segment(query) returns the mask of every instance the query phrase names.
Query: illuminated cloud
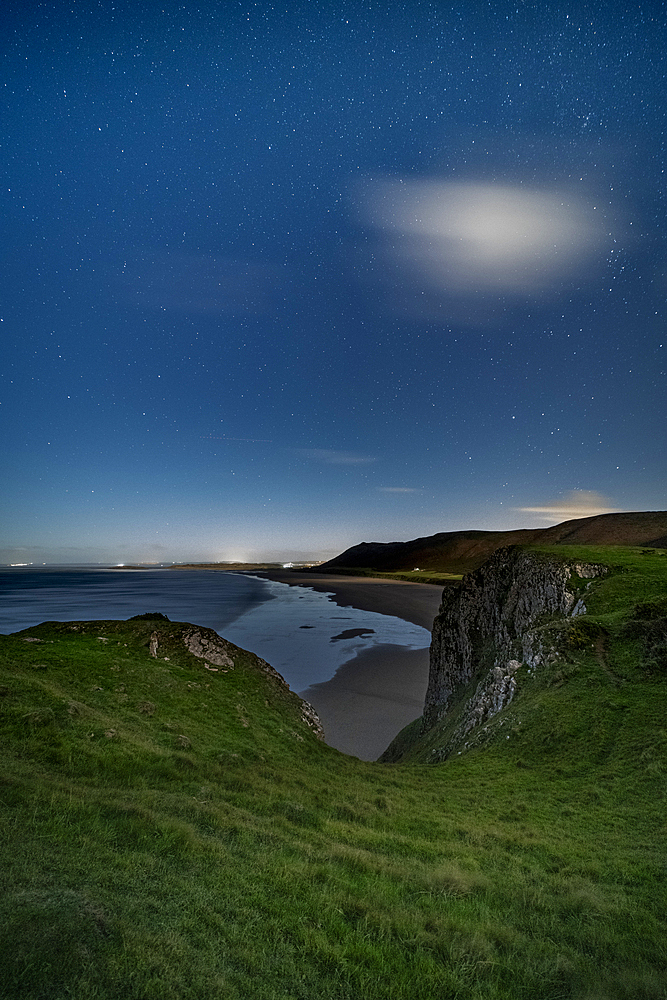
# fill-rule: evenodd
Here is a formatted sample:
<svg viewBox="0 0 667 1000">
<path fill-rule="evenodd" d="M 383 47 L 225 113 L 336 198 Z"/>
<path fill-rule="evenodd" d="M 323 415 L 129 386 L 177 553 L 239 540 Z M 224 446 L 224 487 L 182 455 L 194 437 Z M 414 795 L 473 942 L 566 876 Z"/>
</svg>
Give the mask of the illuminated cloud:
<svg viewBox="0 0 667 1000">
<path fill-rule="evenodd" d="M 608 500 L 596 491 L 573 490 L 562 500 L 555 501 L 547 506 L 521 507 L 516 509 L 524 513 L 538 514 L 555 521 L 588 517 L 603 514 L 621 512 L 618 508 L 611 507 Z"/>
<path fill-rule="evenodd" d="M 588 275 L 602 262 L 614 223 L 606 215 L 602 204 L 569 190 L 502 183 L 379 180 L 368 182 L 361 188 L 360 204 L 362 221 L 379 235 L 372 256 L 380 265 L 377 278 L 390 287 L 392 304 L 436 312 L 448 306 L 458 312 L 463 303 L 479 314 L 495 298 L 520 299 L 549 296 L 560 291 L 567 280 Z"/>
<path fill-rule="evenodd" d="M 365 464 L 374 462 L 376 459 L 370 456 L 357 454 L 352 452 L 322 449 L 295 449 L 297 453 L 306 458 L 331 464 Z"/>
</svg>

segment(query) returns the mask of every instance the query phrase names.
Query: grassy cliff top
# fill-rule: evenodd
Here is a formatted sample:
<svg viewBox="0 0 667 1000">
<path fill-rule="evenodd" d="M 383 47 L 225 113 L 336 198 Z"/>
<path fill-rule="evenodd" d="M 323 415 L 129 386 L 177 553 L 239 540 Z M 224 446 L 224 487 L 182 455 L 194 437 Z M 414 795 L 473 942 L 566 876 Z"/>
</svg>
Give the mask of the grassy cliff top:
<svg viewBox="0 0 667 1000">
<path fill-rule="evenodd" d="M 665 796 L 667 788 L 667 688 L 660 628 L 665 615 L 665 559 L 636 556 L 633 564 L 590 587 L 591 611 L 562 668 L 535 673 L 521 695 L 494 722 L 485 741 L 439 766 L 370 764 L 344 756 L 321 742 L 304 719 L 301 704 L 259 659 L 226 643 L 215 653 L 191 637 L 208 630 L 158 619 L 84 623 L 49 623 L 0 639 L 0 698 L 2 862 L 0 996 L 28 998 L 234 998 L 433 999 L 665 998 L 667 927 Z M 598 628 L 610 637 L 598 655 Z"/>
<path fill-rule="evenodd" d="M 512 545 L 561 547 L 570 546 L 638 546 L 665 547 L 667 543 L 667 510 L 612 513 L 574 519 L 545 528 L 517 529 L 502 531 L 470 530 L 446 532 L 402 542 L 379 543 L 375 542 L 357 544 L 317 568 L 319 572 L 339 572 L 344 569 L 350 571 L 398 573 L 409 572 L 419 566 L 421 573 L 442 574 L 465 574 L 479 567 L 498 549 Z"/>
</svg>

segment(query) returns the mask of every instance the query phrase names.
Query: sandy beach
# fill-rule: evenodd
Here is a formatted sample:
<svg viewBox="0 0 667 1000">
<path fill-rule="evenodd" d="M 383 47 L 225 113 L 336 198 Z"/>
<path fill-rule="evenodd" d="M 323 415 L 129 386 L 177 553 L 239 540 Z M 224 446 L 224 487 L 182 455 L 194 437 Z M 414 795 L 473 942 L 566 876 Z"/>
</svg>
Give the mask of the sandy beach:
<svg viewBox="0 0 667 1000">
<path fill-rule="evenodd" d="M 313 704 L 323 724 L 328 744 L 345 753 L 367 760 L 376 760 L 403 727 L 421 715 L 428 681 L 429 649 L 413 650 L 398 646 L 385 645 L 375 647 L 360 654 L 340 667 L 332 679 L 298 692 L 301 697 Z"/>
<path fill-rule="evenodd" d="M 398 617 L 418 625 L 431 631 L 434 617 L 438 613 L 443 587 L 418 583 L 410 583 L 379 578 L 363 577 L 272 570 L 256 572 L 252 575 L 294 586 L 310 587 L 316 591 L 333 594 L 332 600 L 341 607 L 351 607 Z"/>
<path fill-rule="evenodd" d="M 421 715 L 428 678 L 429 649 L 414 650 L 392 645 L 383 645 L 365 651 L 341 666 L 330 680 L 313 685 L 298 694 L 315 706 L 325 730 L 327 743 L 345 753 L 367 760 L 375 760 L 403 727 Z M 304 586 L 335 595 L 331 598 L 341 607 L 352 607 L 398 617 L 430 630 L 441 600 L 442 587 L 380 579 L 270 571 L 256 573 L 256 575 L 294 586 Z"/>
</svg>

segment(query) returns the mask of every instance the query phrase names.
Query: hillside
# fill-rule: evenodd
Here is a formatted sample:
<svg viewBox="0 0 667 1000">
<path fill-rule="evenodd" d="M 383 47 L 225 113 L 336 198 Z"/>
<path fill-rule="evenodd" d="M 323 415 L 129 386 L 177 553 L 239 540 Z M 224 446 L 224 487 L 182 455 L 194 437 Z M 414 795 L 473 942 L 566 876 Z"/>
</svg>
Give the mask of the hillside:
<svg viewBox="0 0 667 1000">
<path fill-rule="evenodd" d="M 620 545 L 662 547 L 667 546 L 667 511 L 653 512 L 629 512 L 606 514 L 571 520 L 546 528 L 505 531 L 467 531 L 445 532 L 404 542 L 376 543 L 360 543 L 318 567 L 318 572 L 340 572 L 346 570 L 373 570 L 395 573 L 410 571 L 417 567 L 423 572 L 437 572 L 457 574 L 468 573 L 482 565 L 497 549 L 513 545 Z"/>
<path fill-rule="evenodd" d="M 423 716 L 399 735 L 380 758 L 385 761 L 420 761 L 433 763 L 485 742 L 496 727 L 515 717 L 522 700 L 528 698 L 529 715 L 533 707 L 528 694 L 553 683 L 562 688 L 566 678 L 577 678 L 568 685 L 568 691 L 596 712 L 596 695 L 586 691 L 604 677 L 616 688 L 628 688 L 632 681 L 667 681 L 667 550 L 622 547 L 553 546 L 499 549 L 482 567 L 465 577 L 458 589 L 444 589 L 442 604 L 433 624 L 428 687 Z M 647 691 L 642 684 L 637 690 L 640 703 Z M 566 698 L 558 696 L 559 712 Z"/>
<path fill-rule="evenodd" d="M 422 742 L 404 733 L 404 763 L 369 764 L 341 755 L 318 739 L 317 720 L 267 664 L 203 629 L 153 616 L 122 622 L 48 623 L 0 639 L 0 698 L 2 862 L 0 996 L 30 1000 L 73 997 L 244 1000 L 433 1000 L 593 1000 L 664 1000 L 667 989 L 667 892 L 665 811 L 667 684 L 667 556 L 653 553 L 588 550 L 576 557 L 612 567 L 586 591 L 587 612 L 562 639 L 563 657 L 529 673 L 524 664 L 515 700 L 489 722 L 483 736 L 436 765 L 418 763 L 442 743 L 439 718 Z"/>
</svg>

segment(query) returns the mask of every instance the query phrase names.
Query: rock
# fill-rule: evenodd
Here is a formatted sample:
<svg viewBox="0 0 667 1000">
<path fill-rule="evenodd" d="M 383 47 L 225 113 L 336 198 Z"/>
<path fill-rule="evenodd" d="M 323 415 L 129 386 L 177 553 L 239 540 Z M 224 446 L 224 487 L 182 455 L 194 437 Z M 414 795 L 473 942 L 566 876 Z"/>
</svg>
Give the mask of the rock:
<svg viewBox="0 0 667 1000">
<path fill-rule="evenodd" d="M 512 700 L 516 687 L 516 679 L 514 675 L 521 665 L 518 660 L 509 660 L 506 664 L 495 666 L 479 685 L 473 697 L 469 700 L 462 729 L 462 735 L 466 735 L 470 730 L 486 721 L 499 712 Z"/>
<path fill-rule="evenodd" d="M 308 702 L 302 699 L 301 716 L 302 720 L 313 732 L 319 740 L 324 740 L 325 734 L 321 721 L 314 707 Z"/>
<path fill-rule="evenodd" d="M 151 635 L 149 643 L 149 654 L 152 658 L 156 658 L 158 649 L 159 641 L 158 633 L 154 631 Z"/>
<path fill-rule="evenodd" d="M 228 651 L 233 647 L 211 630 L 202 630 L 198 629 L 185 633 L 183 638 L 187 649 L 195 656 L 219 667 L 230 668 L 234 666 L 234 662 Z"/>
<path fill-rule="evenodd" d="M 513 699 L 516 688 L 516 673 L 522 661 L 533 669 L 553 658 L 554 652 L 539 627 L 545 616 L 569 617 L 585 613 L 585 604 L 567 587 L 572 578 L 592 579 L 607 572 L 606 566 L 571 562 L 513 547 L 499 550 L 479 569 L 464 577 L 459 588 L 444 590 L 439 613 L 434 622 L 430 658 L 429 682 L 426 696 L 422 732 L 432 728 L 447 712 L 456 696 L 477 679 L 463 712 L 463 720 L 457 728 L 457 737 L 462 736 L 500 711 Z"/>
</svg>

